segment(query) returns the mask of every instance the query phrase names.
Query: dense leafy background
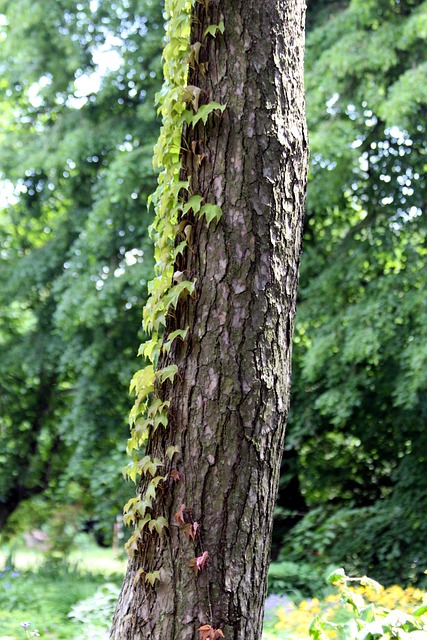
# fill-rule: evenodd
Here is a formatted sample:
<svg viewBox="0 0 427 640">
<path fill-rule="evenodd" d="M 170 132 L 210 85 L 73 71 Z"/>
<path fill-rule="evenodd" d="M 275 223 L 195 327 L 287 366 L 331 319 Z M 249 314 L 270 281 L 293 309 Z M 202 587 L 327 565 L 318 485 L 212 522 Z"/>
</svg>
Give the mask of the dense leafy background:
<svg viewBox="0 0 427 640">
<path fill-rule="evenodd" d="M 0 9 L 7 17 L 1 44 L 3 64 L 2 97 L 4 131 L 0 140 L 1 167 L 5 196 L 10 191 L 11 204 L 1 212 L 0 325 L 0 355 L 2 368 L 0 449 L 1 453 L 0 504 L 4 517 L 25 498 L 42 492 L 47 501 L 81 504 L 81 517 L 92 520 L 108 534 L 127 491 L 121 477 L 127 433 L 128 383 L 136 364 L 141 311 L 152 269 L 151 247 L 147 232 L 149 221 L 145 203 L 155 181 L 151 164 L 152 147 L 159 131 L 153 101 L 161 76 L 160 60 L 163 28 L 162 12 L 158 2 L 108 3 L 44 0 L 36 4 L 25 1 L 0 3 Z M 117 70 L 104 70 L 108 60 Z"/>
<path fill-rule="evenodd" d="M 153 101 L 161 81 L 162 16 L 160 3 L 153 0 L 90 1 L 0 0 L 1 117 L 0 156 L 2 194 L 0 218 L 0 523 L 8 533 L 46 522 L 58 532 L 75 527 L 93 527 L 104 542 L 109 542 L 114 520 L 132 489 L 120 479 L 127 433 L 128 381 L 136 367 L 141 311 L 153 265 L 145 200 L 156 184 L 150 160 L 158 126 Z M 308 114 L 311 144 L 311 169 L 294 354 L 294 390 L 278 505 L 274 549 L 284 571 L 283 585 L 300 583 L 305 570 L 311 581 L 330 563 L 346 564 L 347 569 L 368 572 L 385 583 L 418 581 L 426 567 L 426 388 L 427 384 L 426 251 L 426 73 L 427 3 L 385 0 L 317 1 L 309 3 L 306 65 Z M 113 52 L 107 69 L 105 51 Z"/>
<path fill-rule="evenodd" d="M 311 170 L 294 355 L 294 382 L 291 420 L 287 436 L 285 464 L 280 503 L 286 509 L 289 489 L 302 519 L 285 537 L 280 558 L 322 566 L 345 561 L 349 570 L 370 572 L 384 582 L 418 580 L 427 565 L 425 544 L 426 531 L 426 385 L 427 381 L 426 300 L 426 102 L 425 81 L 427 22 L 427 3 L 354 0 L 349 4 L 318 2 L 311 9 L 307 42 L 307 97 L 311 150 Z"/>
</svg>

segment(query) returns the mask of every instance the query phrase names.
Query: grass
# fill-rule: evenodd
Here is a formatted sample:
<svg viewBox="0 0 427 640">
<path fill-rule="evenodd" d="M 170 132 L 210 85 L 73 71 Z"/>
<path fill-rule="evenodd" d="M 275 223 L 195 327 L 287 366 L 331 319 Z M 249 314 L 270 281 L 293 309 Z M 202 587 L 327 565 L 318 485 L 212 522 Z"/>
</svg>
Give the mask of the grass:
<svg viewBox="0 0 427 640">
<path fill-rule="evenodd" d="M 68 614 L 76 604 L 93 596 L 98 589 L 107 582 L 120 584 L 125 568 L 125 560 L 117 559 L 111 550 L 98 547 L 93 544 L 88 544 L 71 554 L 67 563 L 47 560 L 43 554 L 21 548 L 14 550 L 12 558 L 8 549 L 2 549 L 0 553 L 0 592 L 0 640 L 25 640 L 26 632 L 21 626 L 22 622 L 31 621 L 30 631 L 38 630 L 42 638 L 52 640 L 93 640 L 100 637 L 93 629 L 90 633 L 87 626 L 71 619 Z"/>
<path fill-rule="evenodd" d="M 115 574 L 124 574 L 126 566 L 126 560 L 122 558 L 118 558 L 110 549 L 102 548 L 94 544 L 89 545 L 87 543 L 84 547 L 74 551 L 68 556 L 68 564 L 84 572 L 107 576 Z M 23 548 L 19 548 L 12 551 L 13 565 L 15 569 L 23 571 L 30 570 L 34 571 L 41 567 L 47 558 L 43 553 Z M 0 549 L 0 567 L 4 567 L 11 552 L 6 549 Z"/>
</svg>

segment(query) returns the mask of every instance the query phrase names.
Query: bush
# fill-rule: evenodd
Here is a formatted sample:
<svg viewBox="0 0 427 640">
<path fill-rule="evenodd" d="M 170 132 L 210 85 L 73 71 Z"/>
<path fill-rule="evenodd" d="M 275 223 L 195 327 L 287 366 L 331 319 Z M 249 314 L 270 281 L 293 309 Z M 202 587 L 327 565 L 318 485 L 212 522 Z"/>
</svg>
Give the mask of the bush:
<svg viewBox="0 0 427 640">
<path fill-rule="evenodd" d="M 104 640 L 107 636 L 107 632 L 110 626 L 119 594 L 120 590 L 118 586 L 112 583 L 106 583 L 97 590 L 93 596 L 79 602 L 73 606 L 68 616 L 83 626 L 85 633 L 85 637 L 89 640 Z"/>
<path fill-rule="evenodd" d="M 383 587 L 375 581 L 365 576 L 360 578 L 349 578 L 343 569 L 337 569 L 329 576 L 328 581 L 332 584 L 337 585 L 340 591 L 340 599 L 343 604 L 339 607 L 334 607 L 315 617 L 310 627 L 310 637 L 314 640 L 328 640 L 333 637 L 339 640 L 385 640 L 389 638 L 399 638 L 407 640 L 425 640 L 427 636 L 427 605 L 417 606 L 413 612 L 409 613 L 402 608 L 396 609 L 389 609 L 375 602 L 386 602 L 391 600 L 392 605 L 396 605 L 396 597 L 400 597 L 403 591 L 398 587 L 391 587 L 387 596 L 383 591 Z M 423 601 L 425 594 L 419 590 L 412 589 L 405 599 L 398 599 L 399 606 L 403 607 L 415 598 Z M 350 587 L 349 582 L 360 582 L 361 588 L 355 589 Z"/>
<path fill-rule="evenodd" d="M 424 571 L 427 561 L 424 530 L 427 526 L 421 518 L 427 507 L 427 502 L 415 502 L 415 495 L 412 504 L 396 504 L 388 500 L 365 507 L 336 509 L 325 506 L 311 509 L 306 515 L 288 534 L 278 558 L 298 564 L 306 563 L 308 557 L 316 578 L 309 595 L 319 594 L 317 578 L 332 566 L 345 565 L 350 573 L 357 575 L 366 574 L 371 575 L 383 584 L 390 586 L 398 582 L 405 585 L 416 585 L 421 588 L 425 588 L 427 583 Z M 306 584 L 310 588 L 310 580 Z"/>
<path fill-rule="evenodd" d="M 335 584 L 339 588 L 322 599 L 310 598 L 301 601 L 297 604 L 285 596 L 269 595 L 266 604 L 263 640 L 291 640 L 308 639 L 309 635 L 314 640 L 391 640 L 391 638 L 410 640 L 427 640 L 427 606 L 422 605 L 427 595 L 422 591 L 411 587 L 403 589 L 397 585 L 384 589 L 376 582 L 368 578 L 349 578 L 341 568 L 333 572 L 328 579 L 330 584 Z M 354 587 L 349 583 L 360 582 L 360 587 Z"/>
<path fill-rule="evenodd" d="M 321 594 L 325 589 L 325 570 L 306 563 L 284 562 L 271 563 L 268 576 L 268 585 L 269 593 L 281 595 L 286 595 L 294 601 L 298 601 L 308 597 L 314 593 Z M 331 572 L 329 567 L 327 573 Z"/>
</svg>

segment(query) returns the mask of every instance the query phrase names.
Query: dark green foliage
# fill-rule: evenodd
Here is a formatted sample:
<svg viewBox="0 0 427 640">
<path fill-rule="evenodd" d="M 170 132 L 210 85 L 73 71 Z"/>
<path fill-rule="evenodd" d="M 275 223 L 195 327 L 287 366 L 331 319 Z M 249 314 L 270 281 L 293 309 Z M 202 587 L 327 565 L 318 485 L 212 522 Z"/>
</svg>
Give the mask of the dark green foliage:
<svg viewBox="0 0 427 640">
<path fill-rule="evenodd" d="M 303 561 L 295 562 L 282 561 L 282 562 L 271 563 L 268 575 L 268 584 L 269 592 L 280 595 L 287 595 L 293 602 L 301 600 L 314 594 L 318 597 L 325 591 L 325 579 L 323 570 Z"/>
<path fill-rule="evenodd" d="M 311 175 L 294 354 L 293 407 L 286 445 L 289 454 L 298 451 L 297 465 L 301 491 L 309 512 L 286 538 L 281 557 L 319 565 L 345 563 L 349 571 L 368 573 L 386 584 L 420 580 L 427 563 L 425 544 L 426 530 L 426 389 L 427 385 L 426 286 L 426 146 L 425 117 L 427 106 L 424 78 L 426 61 L 427 3 L 354 0 L 346 7 L 318 2 L 307 41 L 307 98 L 311 136 Z M 286 505 L 286 492 L 280 500 Z"/>
<path fill-rule="evenodd" d="M 128 383 L 136 364 L 141 311 L 152 269 L 146 200 L 156 181 L 151 164 L 152 146 L 159 132 L 153 97 L 159 85 L 162 17 L 158 3 L 136 1 L 123 6 L 106 3 L 38 1 L 0 2 L 0 12 L 6 15 L 1 44 L 3 133 L 0 142 L 0 169 L 6 206 L 0 213 L 0 358 L 2 369 L 0 388 L 0 520 L 1 524 L 21 501 L 48 488 L 48 495 L 58 501 L 82 502 L 86 515 L 107 538 L 128 492 L 121 477 L 127 433 Z M 116 55 L 107 59 L 101 52 L 111 49 Z M 115 71 L 104 68 L 113 62 Z"/>
</svg>

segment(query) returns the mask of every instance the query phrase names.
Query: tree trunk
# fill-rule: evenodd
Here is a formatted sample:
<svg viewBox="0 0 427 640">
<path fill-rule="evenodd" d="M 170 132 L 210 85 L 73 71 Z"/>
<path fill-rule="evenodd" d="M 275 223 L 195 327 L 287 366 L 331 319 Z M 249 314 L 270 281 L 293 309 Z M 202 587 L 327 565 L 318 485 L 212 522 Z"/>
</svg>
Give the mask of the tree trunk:
<svg viewBox="0 0 427 640">
<path fill-rule="evenodd" d="M 189 177 L 194 193 L 204 194 L 204 201 L 221 205 L 224 214 L 218 226 L 207 226 L 204 220 L 194 221 L 192 247 L 181 256 L 177 269 L 196 282 L 196 296 L 181 302 L 168 322 L 167 331 L 190 326 L 186 341 L 175 341 L 164 365 L 177 363 L 179 370 L 171 390 L 170 418 L 167 432 L 158 430 L 147 448 L 151 455 L 164 458 L 165 447 L 173 444 L 180 448 L 171 465 L 176 470 L 162 488 L 159 509 L 170 525 L 164 536 L 147 538 L 144 551 L 129 562 L 110 637 L 115 640 L 191 640 L 204 636 L 196 632 L 203 624 L 222 631 L 227 640 L 258 640 L 261 634 L 272 523 L 289 400 L 291 351 L 306 180 L 307 156 L 303 87 L 304 1 L 209 0 L 209 24 L 225 23 L 224 33 L 208 40 L 208 47 L 199 55 L 209 63 L 205 75 L 193 69 L 188 84 L 199 86 L 206 98 L 227 105 L 222 116 L 211 115 L 206 125 L 184 131 L 183 177 Z M 192 41 L 199 42 L 207 24 L 204 4 L 195 2 Z M 161 579 L 152 587 L 143 580 L 133 583 L 140 568 L 159 571 Z M 206 559 L 196 574 L 195 557 Z"/>
</svg>

